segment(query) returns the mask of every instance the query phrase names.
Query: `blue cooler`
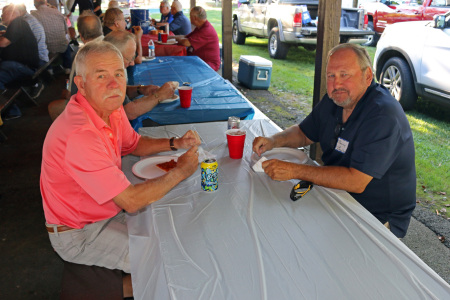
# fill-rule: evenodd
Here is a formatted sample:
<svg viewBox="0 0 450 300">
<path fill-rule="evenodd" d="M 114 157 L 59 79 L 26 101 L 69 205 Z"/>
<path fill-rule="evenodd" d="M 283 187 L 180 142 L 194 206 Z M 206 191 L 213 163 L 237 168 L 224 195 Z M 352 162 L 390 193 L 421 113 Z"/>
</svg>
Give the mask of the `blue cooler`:
<svg viewBox="0 0 450 300">
<path fill-rule="evenodd" d="M 271 61 L 258 56 L 246 55 L 242 55 L 239 60 L 238 81 L 245 86 L 251 89 L 268 89 L 270 85 L 270 81 L 272 69 L 272 63 Z"/>
<path fill-rule="evenodd" d="M 149 21 L 150 13 L 148 9 L 130 9 L 131 22 L 131 26 L 142 26 L 143 22 L 144 23 L 150 24 L 147 22 Z M 148 31 L 148 25 L 147 27 L 147 33 Z"/>
</svg>

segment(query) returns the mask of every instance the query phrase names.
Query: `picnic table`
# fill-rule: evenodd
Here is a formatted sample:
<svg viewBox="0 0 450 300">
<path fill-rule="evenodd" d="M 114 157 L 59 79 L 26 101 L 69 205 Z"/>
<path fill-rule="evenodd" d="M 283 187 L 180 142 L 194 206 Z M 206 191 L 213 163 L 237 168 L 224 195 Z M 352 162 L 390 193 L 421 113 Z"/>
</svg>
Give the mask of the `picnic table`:
<svg viewBox="0 0 450 300">
<path fill-rule="evenodd" d="M 130 74 L 128 81 L 130 85 L 136 85 L 141 84 L 146 85 L 151 84 L 160 86 L 169 81 L 177 81 L 181 85 L 188 81 L 193 88 L 191 107 L 187 109 L 181 108 L 179 100 L 168 103 L 160 103 L 149 112 L 144 114 L 131 122 L 135 130 L 143 126 L 143 120 L 150 119 L 154 122 L 160 125 L 177 124 L 200 122 L 222 121 L 227 120 L 229 116 L 236 116 L 243 119 L 252 119 L 254 115 L 255 111 L 250 102 L 227 80 L 223 78 L 201 59 L 195 56 L 177 56 L 175 57 L 157 57 L 155 60 L 146 62 L 135 66 L 133 74 Z"/>
<path fill-rule="evenodd" d="M 161 199 L 138 212 L 127 216 L 134 295 L 135 299 L 351 299 L 450 299 L 450 286 L 345 191 L 315 186 L 303 197 L 294 203 L 289 197 L 291 189 L 297 181 L 273 181 L 264 173 L 255 173 L 251 168 L 257 158 L 250 148 L 255 136 L 268 136 L 280 131 L 270 120 L 257 120 L 241 121 L 241 126 L 247 133 L 243 159 L 229 159 L 225 134 L 227 122 L 202 123 L 164 126 L 140 129 L 141 134 L 157 138 L 180 136 L 190 129 L 198 131 L 203 148 L 216 156 L 219 168 L 218 191 L 205 193 L 200 187 L 200 168 Z M 281 148 L 266 154 L 269 158 L 278 158 L 304 163 L 312 163 L 301 150 Z M 132 166 L 142 158 L 127 155 L 123 160 L 123 171 L 133 184 L 143 181 L 132 173 Z M 166 151 L 158 157 L 175 154 Z"/>
<path fill-rule="evenodd" d="M 142 56 L 148 56 L 148 42 L 153 39 L 155 46 L 155 54 L 157 57 L 164 56 L 186 56 L 187 52 L 186 47 L 178 44 L 165 44 L 158 42 L 158 36 L 150 34 L 143 34 L 141 39 L 142 47 Z M 170 34 L 173 36 L 173 33 Z"/>
</svg>

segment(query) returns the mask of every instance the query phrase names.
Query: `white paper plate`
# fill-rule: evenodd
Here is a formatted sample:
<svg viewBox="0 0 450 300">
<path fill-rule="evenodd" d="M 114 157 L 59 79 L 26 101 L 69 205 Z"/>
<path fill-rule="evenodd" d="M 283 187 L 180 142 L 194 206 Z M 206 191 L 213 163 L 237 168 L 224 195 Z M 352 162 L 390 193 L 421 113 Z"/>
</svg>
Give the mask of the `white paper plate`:
<svg viewBox="0 0 450 300">
<path fill-rule="evenodd" d="M 263 156 L 270 160 L 271 159 L 277 159 L 300 164 L 305 164 L 308 160 L 308 156 L 302 151 L 297 149 L 291 148 L 275 148 L 262 154 L 262 156 Z M 257 162 L 261 157 L 260 157 L 255 153 L 253 153 L 251 157 L 252 162 L 253 164 Z"/>
<path fill-rule="evenodd" d="M 169 103 L 175 101 L 179 99 L 179 95 L 175 94 L 173 94 L 175 95 L 171 98 L 159 101 L 161 102 L 159 103 Z"/>
<path fill-rule="evenodd" d="M 143 56 L 142 59 L 142 61 L 151 61 L 157 58 L 155 57 L 151 58 L 147 56 Z"/>
<path fill-rule="evenodd" d="M 156 165 L 160 163 L 167 162 L 173 159 L 176 161 L 178 160 L 178 156 L 154 156 L 141 160 L 133 165 L 132 170 L 133 174 L 141 178 L 147 179 L 151 179 L 162 176 L 167 173 L 156 166 Z"/>
<path fill-rule="evenodd" d="M 161 41 L 155 41 L 158 43 L 164 45 L 171 45 L 179 43 L 176 41 L 178 40 L 172 39 L 168 39 L 166 43 L 165 43 Z"/>
</svg>

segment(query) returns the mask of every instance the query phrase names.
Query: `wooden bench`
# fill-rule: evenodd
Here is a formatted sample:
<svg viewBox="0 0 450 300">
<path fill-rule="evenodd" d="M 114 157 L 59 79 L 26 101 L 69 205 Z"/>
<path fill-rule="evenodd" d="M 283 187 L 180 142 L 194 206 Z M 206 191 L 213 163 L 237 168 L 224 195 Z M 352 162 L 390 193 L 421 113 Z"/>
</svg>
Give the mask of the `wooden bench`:
<svg viewBox="0 0 450 300">
<path fill-rule="evenodd" d="M 62 278 L 60 300 L 77 300 L 81 299 L 86 300 L 123 300 L 122 271 L 118 270 L 111 270 L 96 266 L 89 266 L 71 263 L 69 262 L 64 262 L 64 269 Z"/>
</svg>

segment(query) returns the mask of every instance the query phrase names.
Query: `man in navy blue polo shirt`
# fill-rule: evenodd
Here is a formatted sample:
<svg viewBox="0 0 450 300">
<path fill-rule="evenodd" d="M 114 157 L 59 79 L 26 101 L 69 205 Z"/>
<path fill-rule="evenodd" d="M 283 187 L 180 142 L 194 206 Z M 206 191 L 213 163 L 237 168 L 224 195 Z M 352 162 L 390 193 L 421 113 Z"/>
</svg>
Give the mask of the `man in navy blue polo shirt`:
<svg viewBox="0 0 450 300">
<path fill-rule="evenodd" d="M 323 151 L 322 160 L 325 165 L 320 167 L 296 164 L 278 160 L 268 160 L 262 164 L 264 171 L 274 180 L 300 179 L 310 181 L 318 185 L 345 190 L 350 194 L 399 238 L 405 236 L 416 201 L 415 189 L 416 185 L 415 156 L 413 137 L 408 121 L 399 103 L 392 97 L 387 89 L 374 82 L 370 59 L 366 50 L 359 46 L 351 44 L 341 44 L 331 50 L 328 56 L 327 73 L 327 93 L 300 125 L 295 125 L 271 137 L 257 137 L 253 143 L 253 150 L 259 155 L 275 147 L 299 147 L 309 145 L 319 141 Z"/>
</svg>

